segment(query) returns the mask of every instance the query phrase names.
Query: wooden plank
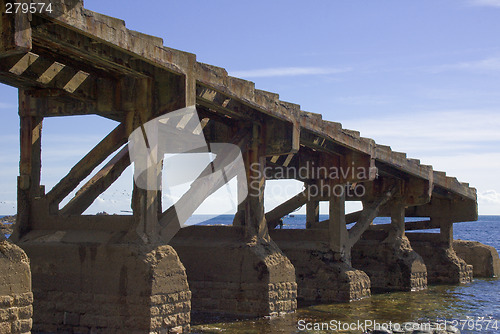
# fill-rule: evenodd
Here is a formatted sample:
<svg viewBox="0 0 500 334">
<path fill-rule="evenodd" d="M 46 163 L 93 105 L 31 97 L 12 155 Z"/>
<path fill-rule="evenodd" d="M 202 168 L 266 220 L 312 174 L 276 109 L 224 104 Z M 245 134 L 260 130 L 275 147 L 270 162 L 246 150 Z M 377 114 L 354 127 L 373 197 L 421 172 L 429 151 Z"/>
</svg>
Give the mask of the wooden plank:
<svg viewBox="0 0 500 334">
<path fill-rule="evenodd" d="M 78 191 L 73 199 L 65 205 L 61 212 L 62 215 L 77 215 L 81 214 L 93 203 L 95 199 L 109 187 L 123 172 L 130 164 L 128 145 L 115 155 L 111 161 L 107 164 L 90 180 Z"/>
<path fill-rule="evenodd" d="M 114 129 L 88 153 L 71 169 L 69 173 L 56 184 L 46 196 L 51 204 L 51 206 L 57 210 L 57 207 L 62 200 L 77 187 L 80 182 L 90 175 L 90 173 L 106 159 L 109 155 L 115 151 L 127 141 L 124 124 L 121 123 Z"/>
<path fill-rule="evenodd" d="M 309 196 L 307 190 L 299 193 L 282 204 L 270 211 L 265 214 L 266 219 L 269 229 L 272 229 L 279 225 L 279 220 L 283 217 L 292 212 L 296 210 L 302 206 L 307 203 Z"/>
</svg>

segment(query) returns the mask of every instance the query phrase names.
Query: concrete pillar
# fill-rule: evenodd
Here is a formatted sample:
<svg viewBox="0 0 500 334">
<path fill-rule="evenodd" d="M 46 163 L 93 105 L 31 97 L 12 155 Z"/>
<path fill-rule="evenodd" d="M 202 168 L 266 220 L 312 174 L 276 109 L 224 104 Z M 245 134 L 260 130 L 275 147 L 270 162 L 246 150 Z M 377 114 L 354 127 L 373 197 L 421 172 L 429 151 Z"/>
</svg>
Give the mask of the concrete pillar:
<svg viewBox="0 0 500 334">
<path fill-rule="evenodd" d="M 0 333 L 26 333 L 30 332 L 32 325 L 32 319 L 33 310 L 32 305 L 33 299 L 33 295 L 31 291 L 31 277 L 29 260 L 23 250 L 5 239 L 2 233 L 0 233 Z"/>
</svg>

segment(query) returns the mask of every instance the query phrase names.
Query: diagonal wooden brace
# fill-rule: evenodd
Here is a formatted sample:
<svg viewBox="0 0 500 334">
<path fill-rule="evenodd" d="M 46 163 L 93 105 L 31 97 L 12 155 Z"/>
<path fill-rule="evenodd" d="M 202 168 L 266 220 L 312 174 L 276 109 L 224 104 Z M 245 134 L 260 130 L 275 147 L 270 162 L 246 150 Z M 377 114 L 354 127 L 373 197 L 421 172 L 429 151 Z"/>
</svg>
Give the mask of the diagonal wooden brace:
<svg viewBox="0 0 500 334">
<path fill-rule="evenodd" d="M 109 187 L 123 172 L 131 163 L 129 158 L 128 145 L 127 145 L 118 153 L 90 180 L 78 191 L 73 199 L 69 201 L 61 211 L 61 214 L 66 215 L 77 215 L 81 214 L 93 203 L 95 199 Z"/>
</svg>

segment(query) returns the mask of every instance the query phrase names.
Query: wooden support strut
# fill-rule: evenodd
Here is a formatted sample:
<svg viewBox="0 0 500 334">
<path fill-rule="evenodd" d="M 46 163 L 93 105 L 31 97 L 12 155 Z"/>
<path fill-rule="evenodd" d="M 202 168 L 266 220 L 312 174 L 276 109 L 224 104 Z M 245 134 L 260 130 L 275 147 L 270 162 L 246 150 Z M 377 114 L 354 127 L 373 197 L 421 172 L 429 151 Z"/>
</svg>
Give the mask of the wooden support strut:
<svg viewBox="0 0 500 334">
<path fill-rule="evenodd" d="M 40 179 L 41 165 L 41 142 L 42 118 L 30 116 L 30 109 L 37 108 L 36 101 L 26 94 L 24 90 L 19 90 L 20 137 L 20 175 L 18 178 L 18 196 L 17 200 L 18 206 L 17 223 L 11 240 L 17 240 L 31 229 L 33 200 L 37 197 L 41 195 Z"/>
<path fill-rule="evenodd" d="M 370 203 L 363 209 L 360 217 L 356 224 L 349 230 L 347 244 L 350 249 L 358 240 L 371 223 L 378 215 L 379 210 L 381 206 L 388 202 L 395 193 L 397 189 L 396 187 L 392 187 L 392 189 L 385 194 L 385 196 L 381 197 L 375 201 Z"/>
<path fill-rule="evenodd" d="M 90 173 L 108 157 L 112 153 L 124 144 L 126 143 L 125 127 L 123 123 L 121 123 L 102 140 L 75 165 L 65 177 L 48 192 L 46 196 L 50 204 L 51 213 L 54 213 L 58 210 L 58 206 L 61 201 L 77 187 L 80 182 L 90 175 Z"/>
<path fill-rule="evenodd" d="M 95 199 L 109 187 L 123 172 L 130 164 L 128 145 L 119 152 L 90 180 L 77 192 L 74 198 L 67 203 L 61 211 L 61 215 L 76 215 L 81 214 L 93 203 Z"/>
<path fill-rule="evenodd" d="M 265 215 L 269 230 L 272 229 L 279 225 L 279 220 L 283 217 L 299 208 L 307 203 L 309 195 L 308 191 L 304 190 L 267 213 Z"/>
<path fill-rule="evenodd" d="M 407 222 L 406 221 L 404 230 L 407 231 L 418 230 L 431 229 L 440 228 L 440 226 L 436 224 L 435 219 L 434 222 L 431 218 L 431 220 L 425 220 L 419 221 Z M 380 224 L 376 225 L 373 225 L 368 228 L 371 230 L 378 230 L 389 231 L 391 228 L 391 224 Z"/>
<path fill-rule="evenodd" d="M 224 185 L 228 181 L 239 173 L 237 168 L 224 168 L 225 173 L 225 177 L 220 177 L 218 174 L 212 173 L 212 169 L 218 170 L 234 161 L 238 154 L 246 152 L 247 144 L 250 139 L 250 134 L 248 129 L 242 129 L 234 138 L 231 143 L 237 146 L 239 150 L 231 150 L 228 152 L 220 152 L 211 164 L 207 166 L 197 178 L 192 183 L 188 191 L 173 205 L 164 212 L 159 220 L 160 232 L 160 237 L 163 242 L 169 242 L 185 222 L 178 219 L 177 211 L 180 211 L 184 217 L 189 217 L 202 203 L 205 199 Z"/>
</svg>

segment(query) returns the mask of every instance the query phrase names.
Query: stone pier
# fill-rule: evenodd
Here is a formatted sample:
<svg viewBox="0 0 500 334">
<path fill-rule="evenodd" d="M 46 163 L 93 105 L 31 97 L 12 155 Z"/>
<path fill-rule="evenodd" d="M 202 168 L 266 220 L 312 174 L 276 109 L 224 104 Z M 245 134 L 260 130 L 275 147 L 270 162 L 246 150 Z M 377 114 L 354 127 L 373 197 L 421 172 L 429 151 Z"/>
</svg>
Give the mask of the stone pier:
<svg viewBox="0 0 500 334">
<path fill-rule="evenodd" d="M 33 295 L 31 289 L 31 283 L 30 262 L 24 251 L 17 246 L 5 239 L 4 235 L 0 232 L 0 333 L 8 334 L 29 333 L 32 327 L 33 301 Z"/>
<path fill-rule="evenodd" d="M 297 298 L 299 305 L 322 304 L 337 302 L 348 302 L 361 299 L 370 296 L 370 280 L 364 271 L 352 268 L 347 262 L 335 257 L 335 253 L 330 249 L 328 235 L 322 229 L 290 230 L 271 230 L 271 237 L 294 265 L 296 273 L 296 278 L 298 287 Z"/>
<path fill-rule="evenodd" d="M 146 333 L 164 333 L 170 330 L 174 330 L 179 333 L 189 332 L 190 316 L 190 292 L 184 268 L 175 251 L 170 246 L 140 245 L 113 243 L 105 233 L 81 231 L 55 231 L 57 232 L 30 233 L 20 241 L 19 245 L 25 249 L 31 260 L 34 301 L 34 330 L 42 332 L 70 332 L 85 333 L 96 332 L 117 333 L 121 332 Z"/>
<path fill-rule="evenodd" d="M 418 253 L 414 251 L 408 239 L 405 234 L 405 213 L 406 207 L 402 200 L 398 199 L 385 205 L 390 209 L 391 224 L 379 226 L 372 225 L 364 233 L 358 242 L 353 246 L 352 253 L 352 261 L 353 265 L 364 270 L 370 277 L 372 284 L 372 291 L 377 292 L 400 291 L 415 291 L 427 288 L 427 269 L 422 258 Z M 424 194 L 419 196 L 426 198 Z M 430 196 L 426 199 L 429 200 Z"/>
<path fill-rule="evenodd" d="M 478 277 L 485 278 L 500 277 L 500 261 L 498 251 L 493 247 L 476 241 L 460 240 L 454 240 L 453 244 L 453 248 L 458 257 L 464 260 L 468 264 L 473 266 L 473 276 Z"/>
<path fill-rule="evenodd" d="M 423 258 L 427 268 L 427 272 L 428 282 L 434 284 L 438 283 L 453 284 L 467 283 L 472 281 L 473 275 L 473 267 L 457 256 L 457 255 L 449 243 L 442 241 L 441 236 L 437 233 L 406 233 L 409 239 L 413 248 Z"/>
<path fill-rule="evenodd" d="M 171 243 L 185 266 L 190 288 L 192 292 L 192 313 L 205 313 L 247 317 L 276 315 L 296 311 L 297 285 L 295 281 L 295 268 L 274 242 L 259 241 L 255 242 L 245 242 L 245 237 L 244 229 L 240 227 L 210 226 L 193 226 L 181 230 L 174 238 Z"/>
<path fill-rule="evenodd" d="M 410 291 L 422 290 L 427 288 L 427 269 L 423 259 L 412 247 L 407 237 L 405 236 L 391 240 L 386 240 L 387 235 L 384 233 L 374 233 L 371 231 L 367 231 L 359 242 L 355 244 L 352 250 L 352 260 L 353 266 L 363 269 L 368 275 L 371 281 L 371 288 L 373 292 Z"/>
</svg>

